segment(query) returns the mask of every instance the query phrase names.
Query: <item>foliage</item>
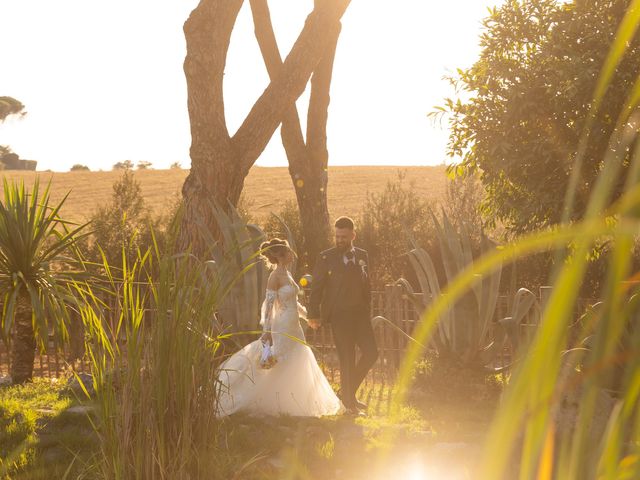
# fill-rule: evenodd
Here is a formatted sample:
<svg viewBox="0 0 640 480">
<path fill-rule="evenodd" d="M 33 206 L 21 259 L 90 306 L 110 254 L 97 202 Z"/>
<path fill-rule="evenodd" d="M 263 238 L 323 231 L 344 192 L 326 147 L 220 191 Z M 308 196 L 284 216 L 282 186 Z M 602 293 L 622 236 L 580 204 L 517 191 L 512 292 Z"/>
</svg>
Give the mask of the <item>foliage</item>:
<svg viewBox="0 0 640 480">
<path fill-rule="evenodd" d="M 176 162 L 178 161 L 171 163 L 170 167 L 168 168 L 173 169 L 182 169 L 180 162 Z"/>
<path fill-rule="evenodd" d="M 640 38 L 636 35 L 632 37 L 601 102 L 597 116 L 590 119 L 591 96 L 615 33 L 630 0 L 557 2 L 553 0 L 513 0 L 492 11 L 484 23 L 485 31 L 481 37 L 482 54 L 471 68 L 459 71 L 459 76 L 452 81 L 461 92 L 458 101 L 448 100 L 445 110 L 451 113 L 449 155 L 463 159 L 452 171 L 465 174 L 479 173 L 488 194 L 483 206 L 485 217 L 491 221 L 500 220 L 512 232 L 519 233 L 558 222 L 561 218 L 563 201 L 568 190 L 571 171 L 577 167 L 577 154 L 582 133 L 586 126 L 591 126 L 588 144 L 584 149 L 573 218 L 583 217 L 594 182 L 603 168 L 602 161 L 627 96 L 640 71 Z M 611 192 L 610 199 L 619 198 L 623 188 L 622 179 Z M 629 150 L 625 150 L 625 169 L 629 160 Z"/>
<path fill-rule="evenodd" d="M 578 221 L 530 233 L 479 260 L 449 284 L 444 295 L 433 302 L 414 332 L 416 343 L 409 348 L 400 372 L 398 404 L 404 400 L 415 363 L 420 358 L 422 346 L 440 317 L 473 286 L 477 275 L 486 275 L 503 263 L 548 250 L 556 259 L 551 293 L 546 303 L 540 324 L 512 376 L 488 435 L 476 477 L 482 479 L 511 478 L 555 478 L 612 479 L 640 477 L 640 447 L 638 370 L 640 366 L 640 329 L 627 329 L 640 312 L 637 301 L 628 301 L 638 290 L 630 253 L 638 230 L 640 147 L 634 121 L 627 115 L 638 108 L 637 88 L 622 84 L 623 91 L 616 92 L 630 101 L 622 116 L 612 120 L 617 124 L 610 139 L 602 129 L 591 141 L 603 144 L 612 139 L 611 145 L 599 158 L 599 168 L 584 206 L 584 217 Z M 635 43 L 631 41 L 640 23 L 640 2 L 634 0 L 609 47 L 603 48 L 608 54 L 598 78 L 593 98 L 587 97 L 590 104 L 607 108 L 610 94 L 618 79 L 616 72 L 624 71 L 624 61 L 633 51 Z M 590 252 L 607 240 L 610 245 L 605 284 L 601 296 L 602 306 L 570 335 Z M 603 388 L 613 374 L 620 378 L 619 389 L 614 396 Z M 578 203 L 582 192 L 569 188 L 565 206 Z M 599 1 L 567 5 L 567 11 L 584 7 L 603 6 Z M 611 206 L 610 199 L 619 194 L 620 200 Z M 590 30 L 596 41 L 602 31 Z M 496 123 L 487 121 L 487 129 Z M 630 157 L 628 147 L 634 148 Z"/>
<path fill-rule="evenodd" d="M 119 316 L 111 322 L 96 296 L 88 292 L 82 314 L 91 340 L 89 346 L 99 419 L 96 426 L 101 445 L 99 467 L 102 478 L 168 478 L 175 479 L 210 478 L 217 470 L 218 455 L 216 401 L 218 367 L 222 356 L 220 326 L 215 320 L 217 307 L 228 286 L 223 284 L 211 262 L 201 262 L 189 254 L 162 254 L 155 243 L 153 249 L 144 253 L 139 251 L 135 262 L 123 264 L 122 281 L 112 281 L 110 288 L 116 300 Z M 110 272 L 109 264 L 104 264 L 105 271 Z"/>
<path fill-rule="evenodd" d="M 303 233 L 298 206 L 294 201 L 288 199 L 284 204 L 280 211 L 270 216 L 266 222 L 263 228 L 267 238 L 277 237 L 289 240 L 290 245 L 296 246 L 294 249 L 299 257 L 297 263 L 299 271 L 308 270 L 310 264 L 316 260 L 305 257 L 305 253 L 303 249 L 299 248 L 303 245 Z"/>
<path fill-rule="evenodd" d="M 492 329 L 500 287 L 501 269 L 499 266 L 491 275 L 478 278 L 471 291 L 447 310 L 438 321 L 436 334 L 434 340 L 440 357 L 449 359 L 471 366 L 481 366 L 489 364 L 502 347 L 503 343 L 494 343 Z M 442 262 L 448 283 L 454 280 L 460 273 L 473 264 L 470 236 L 463 224 L 460 231 L 456 230 L 444 212 L 441 225 L 432 213 L 440 249 Z M 397 281 L 409 292 L 409 297 L 421 312 L 441 294 L 442 288 L 431 256 L 414 242 L 414 248 L 410 251 L 408 256 L 418 278 L 422 292 L 420 296 L 415 295 L 410 284 L 403 279 Z M 483 234 L 481 238 L 483 251 L 487 252 L 494 249 L 495 245 Z"/>
<path fill-rule="evenodd" d="M 142 160 L 137 162 L 136 168 L 139 170 L 146 170 L 151 168 L 152 166 L 152 162 L 148 161 L 144 161 Z"/>
<path fill-rule="evenodd" d="M 266 289 L 267 271 L 266 265 L 259 258 L 260 245 L 265 238 L 264 233 L 258 226 L 246 223 L 241 217 L 237 210 L 231 206 L 228 213 L 218 206 L 211 205 L 211 212 L 215 217 L 218 228 L 222 235 L 222 241 L 216 242 L 212 237 L 210 241 L 211 247 L 210 256 L 213 260 L 211 266 L 224 284 L 232 285 L 230 294 L 222 302 L 219 306 L 219 313 L 220 321 L 227 327 L 234 331 L 252 331 L 256 329 L 260 318 L 260 310 Z"/>
<path fill-rule="evenodd" d="M 93 232 L 93 238 L 86 245 L 87 255 L 93 262 L 102 263 L 102 254 L 104 254 L 110 265 L 120 267 L 123 263 L 123 252 L 129 252 L 132 256 L 137 249 L 145 250 L 150 247 L 152 242 L 151 233 L 152 228 L 160 230 L 161 219 L 154 219 L 145 203 L 140 185 L 132 171 L 125 169 L 120 178 L 113 185 L 113 192 L 111 202 L 98 208 L 91 216 L 91 224 Z M 128 262 L 134 261 L 134 257 L 128 257 Z"/>
<path fill-rule="evenodd" d="M 133 162 L 130 160 L 126 160 L 119 162 L 116 163 L 112 166 L 112 170 L 132 170 L 134 166 Z"/>
<path fill-rule="evenodd" d="M 13 332 L 12 353 L 12 375 L 14 383 L 30 379 L 33 367 L 33 354 L 35 339 L 44 347 L 51 327 L 61 339 L 65 338 L 69 319 L 68 306 L 75 304 L 75 299 L 69 290 L 70 286 L 86 278 L 77 243 L 88 233 L 81 233 L 85 225 L 70 230 L 67 223 L 58 216 L 65 199 L 54 206 L 50 206 L 49 185 L 41 193 L 37 176 L 32 190 L 28 193 L 23 183 L 10 183 L 4 178 L 4 201 L 0 202 L 0 290 L 2 297 L 2 336 L 6 341 Z"/>
<path fill-rule="evenodd" d="M 415 186 L 412 182 L 407 186 L 404 181 L 405 175 L 399 171 L 396 181 L 388 181 L 385 189 L 381 194 L 368 193 L 366 201 L 359 216 L 356 220 L 356 245 L 368 251 L 370 262 L 369 270 L 373 285 L 379 287 L 401 276 L 408 277 L 410 267 L 406 262 L 404 256 L 411 247 L 411 243 L 406 238 L 405 232 L 409 232 L 412 237 L 426 249 L 430 251 L 436 247 L 433 242 L 434 231 L 428 212 L 429 205 L 419 197 L 415 190 Z"/>
<path fill-rule="evenodd" d="M 480 206 L 484 198 L 484 189 L 478 175 L 470 175 L 468 176 L 452 176 L 447 179 L 444 199 L 440 201 L 442 209 L 455 229 L 459 231 L 465 230 L 469 234 L 469 238 L 472 248 L 474 254 L 479 253 L 479 249 L 484 228 Z M 493 231 L 493 236 L 500 235 Z"/>
<path fill-rule="evenodd" d="M 70 169 L 70 171 L 90 171 L 90 169 L 88 166 L 81 164 L 74 164 Z"/>
<path fill-rule="evenodd" d="M 14 98 L 6 96 L 0 96 L 0 123 L 4 121 L 8 116 L 18 114 L 25 115 L 24 109 L 25 107 L 22 103 Z"/>
</svg>

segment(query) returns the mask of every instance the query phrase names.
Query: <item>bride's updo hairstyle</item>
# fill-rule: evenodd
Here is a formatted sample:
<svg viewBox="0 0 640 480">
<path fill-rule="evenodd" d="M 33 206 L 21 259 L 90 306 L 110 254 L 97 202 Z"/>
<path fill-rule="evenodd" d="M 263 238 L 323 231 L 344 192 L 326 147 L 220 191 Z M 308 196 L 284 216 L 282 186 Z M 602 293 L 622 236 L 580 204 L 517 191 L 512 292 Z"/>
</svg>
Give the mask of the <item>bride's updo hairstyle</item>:
<svg viewBox="0 0 640 480">
<path fill-rule="evenodd" d="M 290 249 L 288 242 L 285 240 L 277 238 L 274 238 L 269 241 L 263 242 L 260 247 L 263 257 L 267 260 L 269 264 L 273 265 L 277 265 L 279 261 Z"/>
</svg>

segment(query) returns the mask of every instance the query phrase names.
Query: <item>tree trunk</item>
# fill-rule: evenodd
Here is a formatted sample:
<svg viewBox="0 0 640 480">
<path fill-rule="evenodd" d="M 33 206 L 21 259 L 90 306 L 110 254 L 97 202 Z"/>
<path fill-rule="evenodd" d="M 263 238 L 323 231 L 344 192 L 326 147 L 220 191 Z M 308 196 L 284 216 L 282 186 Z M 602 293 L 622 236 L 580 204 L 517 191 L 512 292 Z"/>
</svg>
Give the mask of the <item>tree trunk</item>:
<svg viewBox="0 0 640 480">
<path fill-rule="evenodd" d="M 243 0 L 201 0 L 184 25 L 187 50 L 184 66 L 188 92 L 188 105 L 192 137 L 190 153 L 192 164 L 190 173 L 183 186 L 184 208 L 180 244 L 182 250 L 191 246 L 193 253 L 200 256 L 205 255 L 208 241 L 202 229 L 208 230 L 215 240 L 220 237 L 210 206 L 213 201 L 224 208 L 230 203 L 236 206 L 247 174 L 267 144 L 288 109 L 302 93 L 312 73 L 320 61 L 332 37 L 339 31 L 341 17 L 351 0 L 322 0 L 307 18 L 303 29 L 278 74 L 260 97 L 234 136 L 230 137 L 226 126 L 222 88 L 224 69 L 231 33 Z"/>
<path fill-rule="evenodd" d="M 326 128 L 329 93 L 334 58 L 340 27 L 328 37 L 326 49 L 313 75 L 311 82 L 311 94 L 308 112 L 306 145 L 303 137 L 296 105 L 292 103 L 286 110 L 282 121 L 281 136 L 289 163 L 289 171 L 296 193 L 304 236 L 303 251 L 298 253 L 308 264 L 314 261 L 321 250 L 328 245 L 330 230 L 327 196 L 327 181 L 328 152 L 326 145 Z M 266 0 L 250 0 L 256 35 L 267 70 L 271 79 L 277 78 L 283 67 Z M 317 8 L 323 1 L 315 1 Z"/>
<path fill-rule="evenodd" d="M 29 304 L 25 299 L 18 302 L 15 314 L 14 333 L 12 341 L 11 376 L 13 384 L 21 384 L 32 380 L 35 356 L 36 343 L 33 326 L 32 315 L 32 311 Z"/>
</svg>

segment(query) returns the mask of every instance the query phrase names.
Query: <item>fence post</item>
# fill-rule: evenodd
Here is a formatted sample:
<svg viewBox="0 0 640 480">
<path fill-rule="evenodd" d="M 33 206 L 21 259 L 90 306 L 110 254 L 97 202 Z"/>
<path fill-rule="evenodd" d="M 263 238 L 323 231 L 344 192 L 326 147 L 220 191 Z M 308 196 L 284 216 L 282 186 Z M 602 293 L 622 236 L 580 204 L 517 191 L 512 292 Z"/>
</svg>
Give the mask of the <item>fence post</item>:
<svg viewBox="0 0 640 480">
<path fill-rule="evenodd" d="M 552 292 L 552 287 L 550 286 L 541 286 L 539 287 L 540 297 L 540 306 L 543 313 L 551 296 Z"/>
<path fill-rule="evenodd" d="M 394 326 L 400 328 L 400 321 L 402 290 L 399 284 L 385 284 L 385 304 L 384 308 L 385 316 Z M 400 360 L 400 343 L 398 333 L 395 329 L 391 331 L 383 328 L 382 332 L 383 346 L 381 357 L 387 360 L 386 368 L 390 368 L 389 361 L 392 360 L 394 371 L 399 368 Z"/>
</svg>

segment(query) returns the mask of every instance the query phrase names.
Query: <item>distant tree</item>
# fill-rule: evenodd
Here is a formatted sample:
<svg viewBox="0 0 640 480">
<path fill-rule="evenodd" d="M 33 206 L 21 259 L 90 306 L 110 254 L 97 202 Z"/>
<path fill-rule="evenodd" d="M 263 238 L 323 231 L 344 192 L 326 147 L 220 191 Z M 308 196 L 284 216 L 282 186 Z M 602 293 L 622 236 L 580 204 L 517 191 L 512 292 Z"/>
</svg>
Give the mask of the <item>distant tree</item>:
<svg viewBox="0 0 640 480">
<path fill-rule="evenodd" d="M 192 136 L 190 172 L 183 186 L 184 209 L 181 247 L 191 246 L 194 253 L 203 254 L 208 240 L 200 232 L 200 225 L 204 225 L 217 235 L 216 220 L 209 210 L 212 201 L 224 207 L 237 204 L 248 172 L 264 149 L 288 110 L 303 92 L 312 74 L 328 51 L 332 49 L 340 30 L 340 20 L 351 0 L 316 0 L 300 34 L 278 73 L 271 81 L 235 134 L 230 136 L 224 118 L 223 78 L 232 29 L 244 0 L 201 0 L 184 25 L 187 53 L 184 64 L 188 95 L 188 105 Z"/>
<path fill-rule="evenodd" d="M 130 160 L 126 160 L 124 161 L 115 163 L 112 168 L 114 170 L 132 170 L 134 166 L 133 162 Z"/>
<path fill-rule="evenodd" d="M 70 171 L 90 171 L 90 169 L 88 166 L 80 164 L 74 164 L 70 169 Z"/>
<path fill-rule="evenodd" d="M 571 172 L 574 168 L 578 145 L 590 109 L 597 79 L 630 0 L 606 0 L 559 2 L 552 0 L 513 0 L 494 10 L 484 22 L 485 31 L 481 38 L 482 53 L 476 63 L 453 80 L 463 94 L 459 100 L 448 100 L 445 110 L 450 112 L 451 134 L 448 147 L 450 156 L 462 157 L 461 163 L 451 168 L 460 175 L 478 171 L 487 193 L 482 212 L 489 218 L 500 220 L 513 232 L 517 233 L 559 222 Z M 616 72 L 595 120 L 586 152 L 572 218 L 578 218 L 582 215 L 594 181 L 601 169 L 609 141 L 629 91 L 640 73 L 640 37 L 636 34 Z M 619 186 L 623 184 L 625 175 L 620 175 Z"/>
<path fill-rule="evenodd" d="M 27 114 L 24 111 L 25 106 L 19 101 L 11 97 L 5 96 L 0 96 L 0 122 L 3 122 L 9 116 L 18 114 L 23 115 Z"/>
<path fill-rule="evenodd" d="M 172 169 L 180 169 L 182 168 L 180 163 L 178 162 L 173 162 L 170 166 L 169 168 Z"/>
<path fill-rule="evenodd" d="M 19 101 L 11 97 L 5 96 L 0 96 L 0 123 L 4 122 L 10 115 L 20 115 L 22 116 L 26 114 L 24 110 L 25 106 Z M 15 155 L 8 146 L 4 146 L 0 145 L 0 169 L 5 169 L 7 165 L 4 158 L 10 155 Z"/>
<path fill-rule="evenodd" d="M 137 169 L 139 170 L 143 170 L 150 169 L 152 165 L 152 162 L 148 161 L 139 161 L 137 164 Z"/>
</svg>

